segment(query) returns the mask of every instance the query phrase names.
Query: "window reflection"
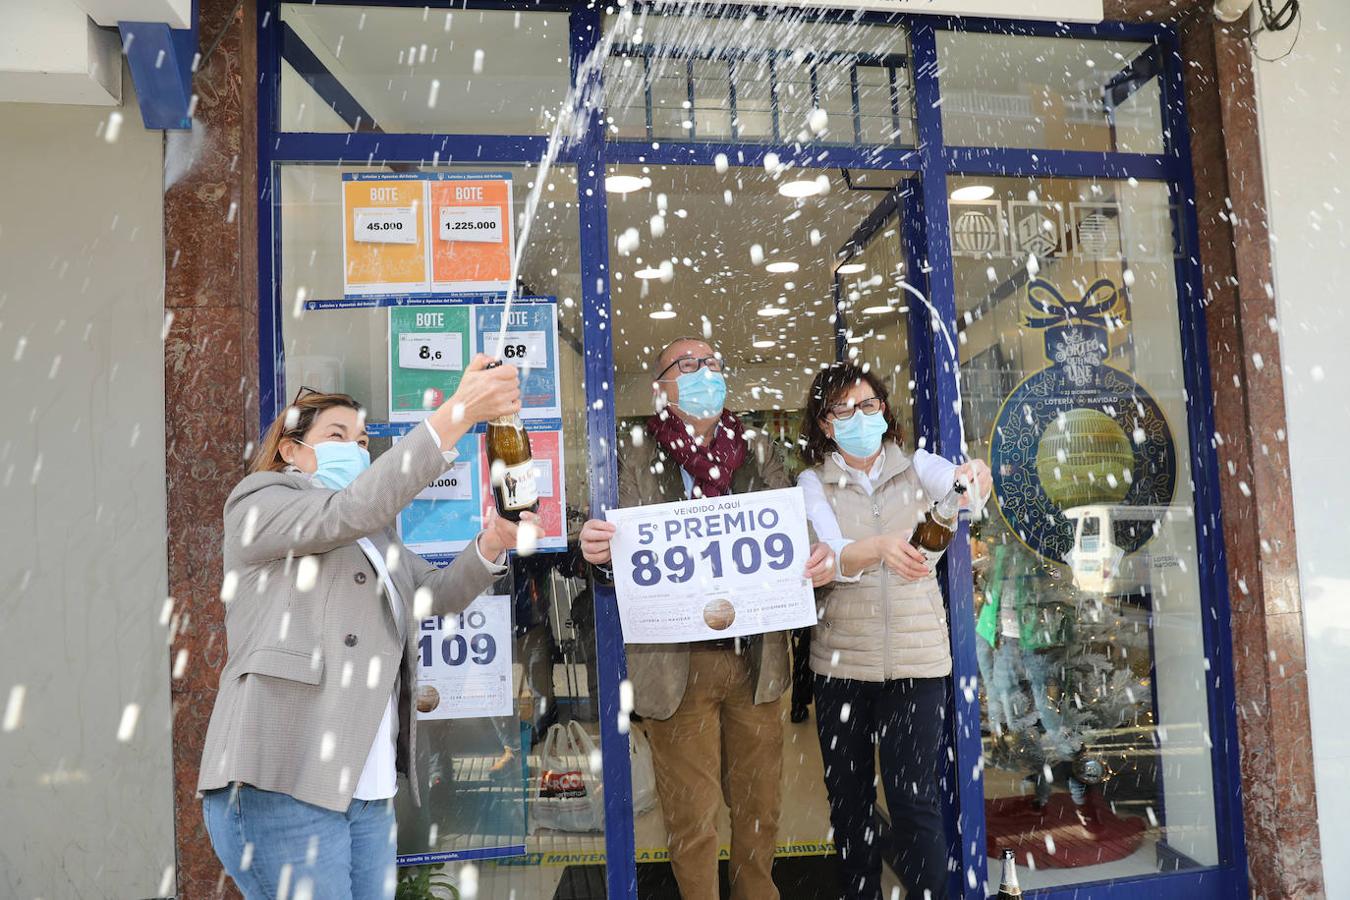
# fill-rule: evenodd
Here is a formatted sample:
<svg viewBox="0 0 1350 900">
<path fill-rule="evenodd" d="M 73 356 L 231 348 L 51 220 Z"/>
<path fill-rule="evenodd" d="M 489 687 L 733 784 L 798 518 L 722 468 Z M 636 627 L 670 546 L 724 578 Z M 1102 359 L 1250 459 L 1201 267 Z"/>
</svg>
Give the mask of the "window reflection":
<svg viewBox="0 0 1350 900">
<path fill-rule="evenodd" d="M 1029 886 L 1073 883 L 1217 863 L 1200 598 L 1175 279 L 1172 216 L 1166 186 L 1101 180 L 953 179 L 952 217 L 965 431 L 971 454 L 989 458 L 995 475 L 996 510 L 972 527 L 978 657 L 984 699 L 985 792 L 990 858 L 1014 848 Z"/>
</svg>

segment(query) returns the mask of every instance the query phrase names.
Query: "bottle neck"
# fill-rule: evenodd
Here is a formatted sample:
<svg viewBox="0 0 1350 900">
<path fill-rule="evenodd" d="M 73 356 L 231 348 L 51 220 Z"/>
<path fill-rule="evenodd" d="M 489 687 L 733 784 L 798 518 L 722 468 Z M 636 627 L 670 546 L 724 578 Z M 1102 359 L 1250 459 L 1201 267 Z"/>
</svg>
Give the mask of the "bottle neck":
<svg viewBox="0 0 1350 900">
<path fill-rule="evenodd" d="M 503 427 L 507 427 L 519 429 L 523 428 L 523 424 L 521 419 L 519 413 L 512 413 L 507 415 L 499 417 L 495 419 L 489 420 L 488 424 L 492 426 Z"/>
<path fill-rule="evenodd" d="M 933 516 L 949 527 L 954 527 L 959 511 L 961 497 L 964 493 L 964 485 L 958 483 L 936 504 L 933 510 Z"/>
</svg>

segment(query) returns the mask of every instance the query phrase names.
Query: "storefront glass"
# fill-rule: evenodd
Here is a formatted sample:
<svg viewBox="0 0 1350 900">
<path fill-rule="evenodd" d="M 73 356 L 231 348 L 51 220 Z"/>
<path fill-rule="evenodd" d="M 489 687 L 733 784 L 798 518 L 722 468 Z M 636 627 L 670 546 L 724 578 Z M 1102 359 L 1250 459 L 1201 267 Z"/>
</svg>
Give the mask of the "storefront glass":
<svg viewBox="0 0 1350 900">
<path fill-rule="evenodd" d="M 676 336 L 711 339 L 728 362 L 729 406 L 778 444 L 793 475 L 806 386 L 822 365 L 847 357 L 884 375 L 908 445 L 991 460 L 997 484 L 988 514 L 949 550 L 946 588 L 953 619 L 953 720 L 943 784 L 954 836 L 952 889 L 972 898 L 996 887 L 998 850 L 1015 849 L 1025 886 L 1080 885 L 1235 865 L 1223 750 L 1231 730 L 1216 674 L 1226 670 L 1220 583 L 1203 575 L 1216 541 L 1196 527 L 1218 511 L 1201 489 L 1210 451 L 1196 436 L 1206 423 L 1186 395 L 1207 377 L 1194 358 L 1185 206 L 1188 173 L 1164 142 L 1166 32 L 1079 29 L 1072 37 L 951 30 L 917 17 L 685 4 L 396 7 L 272 2 L 259 27 L 278 88 L 264 160 L 263 383 L 276 382 L 274 414 L 300 386 L 348 391 L 366 404 L 379 453 L 397 438 L 408 399 L 391 382 L 395 319 L 428 299 L 393 295 L 344 307 L 343 176 L 503 176 L 513 187 L 508 217 L 518 229 L 540 166 L 536 152 L 597 53 L 605 81 L 593 127 L 564 144 L 544 184 L 515 282 L 518 294 L 557 300 L 561 539 L 612 500 L 616 464 L 651 414 L 651 357 Z M 400 809 L 400 847 L 412 861 L 453 857 L 446 869 L 466 896 L 659 896 L 672 889 L 662 814 L 626 729 L 622 644 L 611 588 L 578 578 L 566 554 L 552 551 L 512 566 L 511 714 L 432 722 L 420 735 L 427 806 Z M 825 895 L 832 841 L 812 709 L 802 723 L 784 724 L 784 809 L 776 850 L 799 896 Z M 545 770 L 564 765 L 587 780 L 592 819 L 554 828 L 536 800 Z M 530 740 L 551 725 L 550 708 L 577 738 L 548 759 Z M 441 305 L 501 301 L 497 291 Z M 636 802 L 621 789 L 625 769 L 637 782 Z"/>
<path fill-rule="evenodd" d="M 1079 40 L 1021 35 L 938 32 L 938 47 L 943 66 L 942 81 L 944 139 L 949 145 L 1149 153 L 1164 153 L 1159 48 L 1153 43 L 1112 40 Z"/>
<path fill-rule="evenodd" d="M 494 134 L 546 134 L 570 86 L 568 14 L 502 10 L 335 4 L 281 3 L 282 36 L 279 129 L 297 132 L 351 132 Z"/>
<path fill-rule="evenodd" d="M 822 141 L 830 143 L 913 146 L 913 90 L 904 29 L 889 25 L 847 24 L 808 20 L 797 14 L 718 18 L 692 3 L 686 10 L 606 17 L 607 32 L 618 29 L 605 70 L 609 137 L 715 141 Z"/>
<path fill-rule="evenodd" d="M 976 604 L 976 645 L 984 696 L 984 787 L 989 856 L 1011 847 L 1026 868 L 1023 886 L 1071 884 L 1217 863 L 1205 650 L 1186 394 L 1177 321 L 1175 214 L 1163 185 L 1077 179 L 953 178 L 952 191 L 988 193 L 984 200 L 951 203 L 965 434 L 973 455 L 989 459 L 995 472 L 996 508 L 972 526 Z M 991 245 L 990 234 L 1011 237 L 1007 244 Z"/>
<path fill-rule="evenodd" d="M 575 722 L 593 744 L 599 741 L 595 623 L 591 592 L 574 555 L 552 550 L 520 563 L 491 592 L 510 597 L 510 619 L 504 635 L 458 623 L 468 641 L 457 645 L 454 626 L 442 636 L 424 625 L 425 663 L 469 666 L 499 654 L 511 657 L 511 715 L 422 720 L 417 734 L 422 806 L 414 806 L 406 789 L 399 794 L 399 852 L 410 859 L 460 857 L 446 869 L 460 883 L 476 878 L 484 886 L 513 888 L 530 896 L 542 894 L 557 865 L 498 865 L 495 858 L 549 860 L 562 853 L 603 859 L 603 832 L 597 822 L 577 833 L 541 829 L 528 795 L 544 767 L 540 738 L 553 723 Z M 344 250 L 341 229 L 343 176 L 361 173 L 400 173 L 412 167 L 278 166 L 281 293 L 286 298 L 281 325 L 285 356 L 285 397 L 304 387 L 349 393 L 365 405 L 375 456 L 396 442 L 399 429 L 390 413 L 405 400 L 391 384 L 391 325 L 401 314 L 460 316 L 464 307 L 422 305 L 403 308 L 335 309 L 324 303 L 343 297 Z M 552 169 L 539 206 L 536 235 L 522 259 L 519 277 L 521 295 L 556 297 L 562 418 L 562 463 L 553 493 L 564 494 L 556 538 L 573 537 L 589 505 L 589 461 L 586 437 L 575 168 L 561 165 Z M 519 216 L 538 171 L 534 166 L 420 167 L 420 173 L 508 173 L 513 187 L 512 216 Z M 582 740 L 583 756 L 560 754 L 584 773 L 597 797 L 603 781 L 598 753 L 593 760 Z M 431 525 L 406 519 L 400 521 L 404 541 L 414 548 Z M 418 501 L 432 519 L 438 501 Z"/>
</svg>

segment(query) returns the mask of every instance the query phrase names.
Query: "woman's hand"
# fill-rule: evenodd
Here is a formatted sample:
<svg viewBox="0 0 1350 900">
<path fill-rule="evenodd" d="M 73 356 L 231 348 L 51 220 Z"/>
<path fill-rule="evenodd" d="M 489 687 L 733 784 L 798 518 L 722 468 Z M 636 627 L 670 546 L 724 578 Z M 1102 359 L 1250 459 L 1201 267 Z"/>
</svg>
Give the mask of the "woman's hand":
<svg viewBox="0 0 1350 900">
<path fill-rule="evenodd" d="M 484 527 L 478 536 L 478 548 L 484 559 L 496 563 L 507 550 L 514 549 L 521 543 L 527 543 L 533 545 L 542 531 L 539 518 L 536 514 L 528 512 L 522 513 L 521 522 L 517 523 L 499 516 L 494 506 L 489 506 L 484 518 Z M 520 531 L 523 526 L 536 529 L 535 541 L 521 541 Z"/>
<path fill-rule="evenodd" d="M 883 535 L 877 538 L 882 564 L 907 581 L 916 581 L 931 574 L 925 555 L 910 543 L 911 530 L 899 535 Z"/>
<path fill-rule="evenodd" d="M 435 416 L 450 415 L 450 422 L 472 424 L 487 421 L 518 412 L 521 408 L 518 370 L 509 364 L 487 368 L 494 360 L 483 354 L 477 354 L 465 370 L 457 390 L 436 412 Z"/>
<path fill-rule="evenodd" d="M 816 542 L 812 547 L 804 572 L 805 577 L 811 580 L 813 587 L 820 588 L 834 581 L 836 561 L 834 552 L 829 546 L 822 542 Z"/>
<path fill-rule="evenodd" d="M 987 502 L 991 496 L 992 488 L 992 476 L 989 466 L 985 461 L 978 459 L 973 459 L 955 468 L 955 477 L 973 484 L 983 502 Z M 962 505 L 969 505 L 972 501 L 971 493 L 967 492 L 961 499 Z"/>
<path fill-rule="evenodd" d="M 583 524 L 579 537 L 583 558 L 592 565 L 605 565 L 611 562 L 611 542 L 617 530 L 615 523 L 597 519 L 590 519 Z"/>
</svg>

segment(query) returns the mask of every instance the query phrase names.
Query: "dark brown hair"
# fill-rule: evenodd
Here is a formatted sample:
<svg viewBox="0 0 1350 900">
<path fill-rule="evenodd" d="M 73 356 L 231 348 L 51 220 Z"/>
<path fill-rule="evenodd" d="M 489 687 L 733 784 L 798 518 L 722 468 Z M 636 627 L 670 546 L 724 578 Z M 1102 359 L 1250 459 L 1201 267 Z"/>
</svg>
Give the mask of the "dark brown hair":
<svg viewBox="0 0 1350 900">
<path fill-rule="evenodd" d="M 347 394 L 310 392 L 305 394 L 303 387 L 301 393 L 271 425 L 263 437 L 250 463 L 249 472 L 282 471 L 288 465 L 279 452 L 283 438 L 302 439 L 312 426 L 320 413 L 330 408 L 349 408 L 359 412 L 363 409 L 356 400 Z"/>
<path fill-rule="evenodd" d="M 837 362 L 826 367 L 817 374 L 811 386 L 801 426 L 801 455 L 807 467 L 818 465 L 838 447 L 825 431 L 822 422 L 831 406 L 840 401 L 841 396 L 859 382 L 865 382 L 872 387 L 876 397 L 884 402 L 883 414 L 887 427 L 884 438 L 902 444 L 902 432 L 891 408 L 888 391 L 883 381 L 871 371 L 847 362 Z"/>
</svg>

